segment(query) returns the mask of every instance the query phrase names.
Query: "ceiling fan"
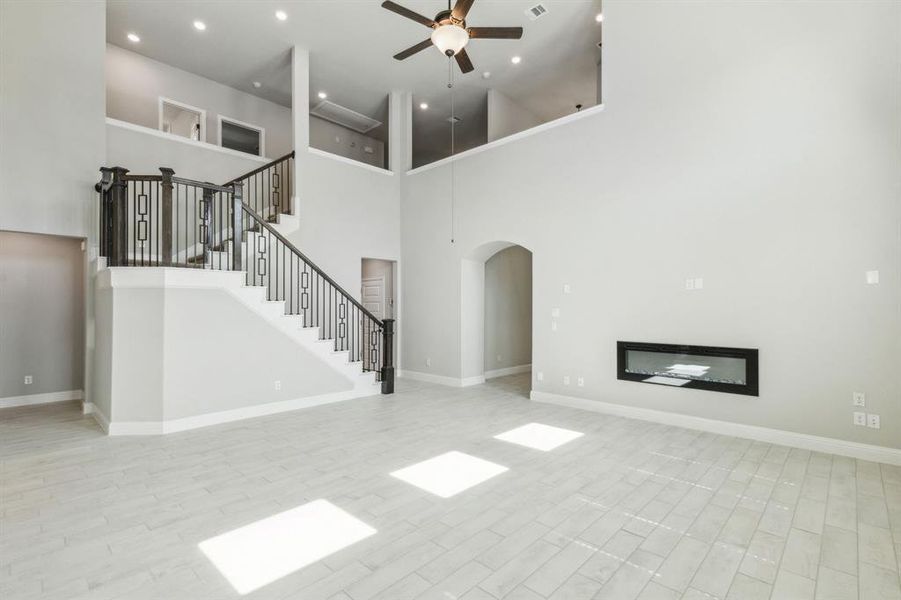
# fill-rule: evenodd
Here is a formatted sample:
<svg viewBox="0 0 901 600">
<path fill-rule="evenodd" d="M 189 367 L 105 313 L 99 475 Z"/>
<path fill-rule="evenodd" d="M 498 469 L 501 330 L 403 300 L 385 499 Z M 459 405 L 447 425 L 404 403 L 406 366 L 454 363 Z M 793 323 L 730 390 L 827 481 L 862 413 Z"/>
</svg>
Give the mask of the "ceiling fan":
<svg viewBox="0 0 901 600">
<path fill-rule="evenodd" d="M 395 60 L 403 60 L 433 45 L 448 57 L 453 56 L 464 74 L 475 70 L 466 52 L 465 47 L 470 39 L 521 39 L 523 31 L 522 27 L 466 27 L 465 19 L 475 0 L 457 0 L 452 9 L 448 0 L 448 9 L 439 13 L 432 19 L 419 14 L 389 0 L 387 0 L 380 6 L 433 29 L 431 37 L 395 55 Z"/>
</svg>

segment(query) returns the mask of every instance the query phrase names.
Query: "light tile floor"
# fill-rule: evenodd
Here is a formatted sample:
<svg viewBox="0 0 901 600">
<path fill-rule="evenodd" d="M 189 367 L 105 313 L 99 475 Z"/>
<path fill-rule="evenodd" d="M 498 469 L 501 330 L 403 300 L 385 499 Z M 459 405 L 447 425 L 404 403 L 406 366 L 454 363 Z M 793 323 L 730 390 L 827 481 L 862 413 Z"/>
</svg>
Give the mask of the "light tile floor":
<svg viewBox="0 0 901 600">
<path fill-rule="evenodd" d="M 527 401 L 528 376 L 514 376 L 473 388 L 454 389 L 400 380 L 397 393 L 161 437 L 107 438 L 72 404 L 0 410 L 0 599 L 227 599 L 239 596 L 197 547 L 201 541 L 317 499 L 326 499 L 379 531 L 375 535 L 243 597 L 256 599 L 351 600 L 424 598 L 446 600 L 728 599 L 901 599 L 901 468 Z M 507 466 L 509 470 L 453 497 L 440 498 L 388 475 L 393 471 L 454 450 Z M 493 436 L 531 422 L 579 431 L 585 435 L 546 453 L 498 440 Z"/>
</svg>

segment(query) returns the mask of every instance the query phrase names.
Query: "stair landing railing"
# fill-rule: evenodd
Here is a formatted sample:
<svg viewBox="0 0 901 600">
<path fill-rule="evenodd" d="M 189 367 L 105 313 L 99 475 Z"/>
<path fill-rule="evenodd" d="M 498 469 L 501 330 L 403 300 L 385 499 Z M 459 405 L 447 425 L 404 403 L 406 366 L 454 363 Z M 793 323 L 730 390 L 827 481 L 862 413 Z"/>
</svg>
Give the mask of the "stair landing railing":
<svg viewBox="0 0 901 600">
<path fill-rule="evenodd" d="M 384 394 L 394 392 L 393 319 L 380 319 L 376 317 L 272 226 L 273 214 L 277 218 L 282 205 L 265 202 L 267 190 L 253 177 L 264 173 L 272 183 L 272 171 L 253 172 L 223 186 L 177 177 L 172 169 L 160 168 L 160 175 L 134 175 L 122 167 L 103 167 L 101 181 L 95 186 L 100 195 L 100 253 L 111 267 L 172 267 L 244 271 L 247 285 L 265 287 L 267 300 L 284 302 L 286 315 L 300 315 L 304 327 L 318 327 L 320 340 L 333 340 L 334 350 L 348 352 L 350 362 L 359 362 L 364 371 L 375 373 Z M 264 190 L 256 196 L 257 207 L 265 208 L 262 213 L 245 202 L 245 183 L 248 179 Z M 277 190 L 284 182 L 285 170 L 275 179 Z"/>
</svg>

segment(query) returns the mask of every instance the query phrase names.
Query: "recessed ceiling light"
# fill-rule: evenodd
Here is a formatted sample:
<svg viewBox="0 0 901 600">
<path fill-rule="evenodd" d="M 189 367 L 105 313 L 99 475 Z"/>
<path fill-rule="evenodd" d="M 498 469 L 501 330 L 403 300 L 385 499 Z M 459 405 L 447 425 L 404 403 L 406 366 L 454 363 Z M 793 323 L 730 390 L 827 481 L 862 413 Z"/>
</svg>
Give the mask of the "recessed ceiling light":
<svg viewBox="0 0 901 600">
<path fill-rule="evenodd" d="M 514 64 L 519 64 L 521 61 L 521 57 L 519 56 L 513 56 L 511 59 L 511 63 Z"/>
<path fill-rule="evenodd" d="M 318 97 L 323 100 L 327 98 L 327 93 L 323 91 L 319 91 L 321 92 L 318 92 Z"/>
<path fill-rule="evenodd" d="M 602 23 L 604 18 L 603 15 L 603 13 L 598 13 L 595 17 L 595 21 L 598 23 Z"/>
<path fill-rule="evenodd" d="M 275 16 L 278 20 L 283 21 L 287 20 L 287 13 L 281 10 L 279 10 L 275 12 Z"/>
<path fill-rule="evenodd" d="M 485 79 L 489 79 L 491 76 L 491 72 L 487 71 L 486 71 L 482 73 L 482 78 Z"/>
<path fill-rule="evenodd" d="M 132 32 L 131 32 L 127 34 L 127 37 L 131 42 L 136 43 L 140 42 L 140 37 L 136 34 Z"/>
<path fill-rule="evenodd" d="M 425 102 L 423 102 L 419 104 L 420 109 L 424 110 L 428 109 L 429 105 Z"/>
<path fill-rule="evenodd" d="M 202 31 L 206 30 L 206 25 L 204 22 L 199 20 L 195 20 L 193 23 L 194 28 L 200 31 Z"/>
<path fill-rule="evenodd" d="M 253 81 L 252 84 L 254 88 L 260 88 L 261 86 L 261 82 L 257 81 Z"/>
</svg>

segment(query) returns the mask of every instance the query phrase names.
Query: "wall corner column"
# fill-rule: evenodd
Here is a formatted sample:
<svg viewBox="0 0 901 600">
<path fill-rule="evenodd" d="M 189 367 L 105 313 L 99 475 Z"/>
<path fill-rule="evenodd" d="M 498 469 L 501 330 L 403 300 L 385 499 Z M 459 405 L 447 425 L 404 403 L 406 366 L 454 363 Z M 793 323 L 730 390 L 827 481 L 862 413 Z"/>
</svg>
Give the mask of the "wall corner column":
<svg viewBox="0 0 901 600">
<path fill-rule="evenodd" d="M 310 138 L 309 127 L 309 112 L 310 108 L 309 91 L 310 67 L 308 50 L 294 45 L 292 49 L 292 116 L 293 136 L 295 155 L 295 170 L 292 193 L 294 198 L 293 206 L 298 207 L 303 194 L 301 193 L 307 181 L 305 177 L 305 168 L 307 164 L 309 142 Z"/>
<path fill-rule="evenodd" d="M 389 169 L 399 176 L 412 168 L 412 93 L 408 91 L 394 90 L 389 93 Z"/>
</svg>

